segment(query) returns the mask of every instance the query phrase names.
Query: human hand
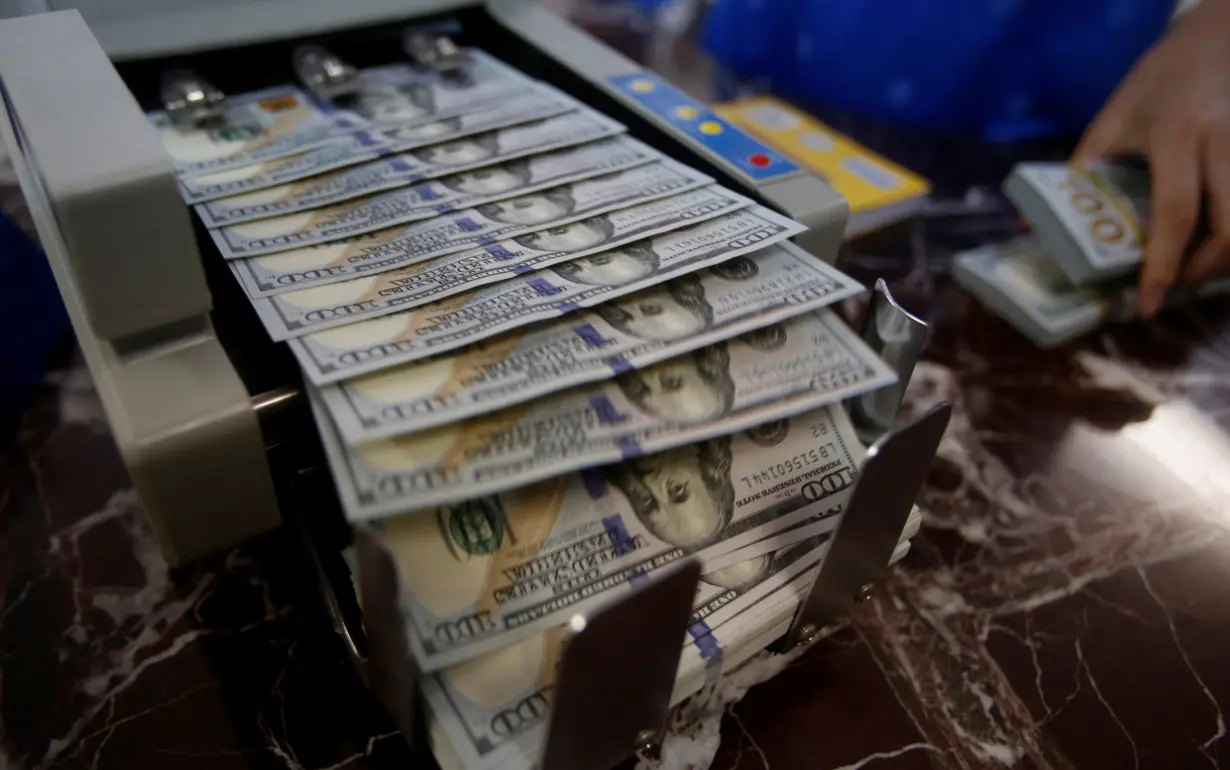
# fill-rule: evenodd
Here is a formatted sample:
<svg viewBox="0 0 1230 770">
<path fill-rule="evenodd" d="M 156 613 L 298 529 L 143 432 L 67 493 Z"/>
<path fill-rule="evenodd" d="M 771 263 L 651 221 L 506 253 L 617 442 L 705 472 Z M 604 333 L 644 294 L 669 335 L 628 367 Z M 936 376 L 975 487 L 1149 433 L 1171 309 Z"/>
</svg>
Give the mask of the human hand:
<svg viewBox="0 0 1230 770">
<path fill-rule="evenodd" d="M 1152 316 L 1163 303 L 1167 290 L 1178 281 L 1197 282 L 1230 271 L 1230 0 L 1203 0 L 1135 64 L 1089 127 L 1071 161 L 1076 165 L 1087 165 L 1138 152 L 1148 159 L 1152 180 L 1150 226 L 1141 270 L 1138 307 L 1141 316 Z M 1201 208 L 1202 193 L 1206 195 L 1211 234 L 1184 265 L 1184 256 Z"/>
</svg>

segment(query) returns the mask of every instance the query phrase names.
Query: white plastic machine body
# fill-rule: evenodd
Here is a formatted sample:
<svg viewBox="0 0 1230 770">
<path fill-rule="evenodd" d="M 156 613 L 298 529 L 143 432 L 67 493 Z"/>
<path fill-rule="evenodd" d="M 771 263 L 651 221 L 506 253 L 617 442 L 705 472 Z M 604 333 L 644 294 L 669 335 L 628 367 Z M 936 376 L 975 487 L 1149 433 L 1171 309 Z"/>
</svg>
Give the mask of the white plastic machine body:
<svg viewBox="0 0 1230 770">
<path fill-rule="evenodd" d="M 258 424 L 247 394 L 210 322 L 210 298 L 186 207 L 180 202 L 170 162 L 135 101 L 78 14 L 68 11 L 0 22 L 0 85 L 5 106 L 0 135 L 7 144 L 82 350 L 130 474 L 168 561 L 179 565 L 277 525 L 279 518 Z"/>
<path fill-rule="evenodd" d="M 405 26 L 455 13 L 481 15 L 486 35 L 510 35 L 569 78 L 579 78 L 640 118 L 659 145 L 682 147 L 758 199 L 811 228 L 798 242 L 821 259 L 834 259 L 848 218 L 845 201 L 824 182 L 751 139 L 666 82 L 529 0 L 491 0 L 485 3 L 438 0 L 351 0 L 268 0 L 236 3 L 110 2 L 67 3 L 79 8 L 0 20 L 0 77 L 5 105 L 0 131 L 14 158 L 42 240 L 127 466 L 168 560 L 178 565 L 242 541 L 282 521 L 255 403 L 270 394 L 249 392 L 211 322 L 212 300 L 189 212 L 177 193 L 172 166 L 135 96 L 112 64 L 172 58 L 190 63 L 193 56 L 383 25 Z M 0 0 L 0 15 L 28 13 L 44 6 L 33 0 Z"/>
</svg>

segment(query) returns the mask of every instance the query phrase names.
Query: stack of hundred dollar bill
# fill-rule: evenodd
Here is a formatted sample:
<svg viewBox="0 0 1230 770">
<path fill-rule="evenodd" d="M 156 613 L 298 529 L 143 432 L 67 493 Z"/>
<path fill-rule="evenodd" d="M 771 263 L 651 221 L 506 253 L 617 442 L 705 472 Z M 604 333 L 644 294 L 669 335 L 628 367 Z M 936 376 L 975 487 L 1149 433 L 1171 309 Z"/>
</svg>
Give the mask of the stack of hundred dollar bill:
<svg viewBox="0 0 1230 770">
<path fill-rule="evenodd" d="M 625 596 L 638 580 L 695 555 L 705 570 L 675 694 L 683 698 L 783 628 L 818 565 L 848 497 L 863 451 L 839 402 L 893 382 L 896 375 L 826 307 L 864 288 L 788 241 L 802 227 L 629 136 L 621 124 L 475 50 L 465 79 L 445 79 L 403 64 L 359 71 L 359 92 L 342 104 L 327 103 L 289 86 L 229 98 L 223 125 L 191 131 L 151 114 L 178 169 L 181 188 L 274 340 L 286 341 L 297 357 L 347 518 L 379 537 L 398 566 L 405 633 L 425 690 L 438 749 L 470 769 L 532 767 L 541 748 L 547 708 L 517 709 L 525 701 L 548 705 L 565 621 Z M 895 556 L 904 555 L 916 517 Z"/>
<path fill-rule="evenodd" d="M 1104 165 L 1082 170 L 1058 163 L 1019 164 L 1005 182 L 1004 191 L 1031 226 L 1031 233 L 1002 243 L 985 246 L 957 256 L 952 270 L 955 281 L 1039 347 L 1050 348 L 1062 345 L 1111 322 L 1127 320 L 1136 314 L 1136 272 L 1141 262 L 1149 208 L 1149 172 L 1130 165 Z M 1168 304 L 1185 302 L 1193 297 L 1225 292 L 1230 286 L 1230 280 L 1211 281 L 1194 291 L 1177 292 L 1168 298 Z"/>
</svg>

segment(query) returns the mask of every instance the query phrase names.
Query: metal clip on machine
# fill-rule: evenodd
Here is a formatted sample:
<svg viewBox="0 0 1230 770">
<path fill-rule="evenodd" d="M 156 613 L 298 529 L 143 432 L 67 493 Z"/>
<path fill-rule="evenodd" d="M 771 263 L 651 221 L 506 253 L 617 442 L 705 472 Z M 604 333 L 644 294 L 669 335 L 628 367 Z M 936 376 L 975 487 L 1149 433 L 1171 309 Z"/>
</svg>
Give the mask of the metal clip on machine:
<svg viewBox="0 0 1230 770">
<path fill-rule="evenodd" d="M 304 533 L 337 625 L 368 680 L 412 738 L 416 732 L 414 683 L 396 621 L 393 574 L 381 549 L 352 531 L 341 515 L 295 362 L 287 349 L 270 341 L 206 235 L 180 200 L 171 164 L 144 114 L 164 107 L 173 121 L 208 127 L 226 95 L 297 81 L 322 99 L 344 100 L 358 68 L 411 59 L 447 75 L 464 66 L 464 47 L 481 48 L 626 124 L 634 136 L 811 228 L 796 241 L 821 259 L 835 259 L 847 218 L 847 205 L 828 185 L 719 118 L 704 105 L 527 0 L 369 0 L 342 4 L 319 0 L 268 0 L 258 3 L 190 6 L 149 3 L 148 9 L 109 18 L 98 6 L 0 21 L 0 134 L 12 156 L 82 349 L 133 481 L 168 562 L 178 566 L 288 522 Z M 699 569 L 690 563 L 577 624 L 561 664 L 543 770 L 608 767 L 655 740 L 669 713 L 674 676 Z M 807 641 L 881 580 L 949 418 L 944 405 L 896 429 L 892 418 L 927 331 L 878 285 L 862 335 L 901 374 L 902 384 L 847 405 L 870 451 L 815 584 L 788 625 L 773 631 L 790 645 Z M 353 543 L 363 564 L 359 606 L 340 549 Z M 594 678 L 613 649 L 627 657 L 617 686 Z"/>
</svg>

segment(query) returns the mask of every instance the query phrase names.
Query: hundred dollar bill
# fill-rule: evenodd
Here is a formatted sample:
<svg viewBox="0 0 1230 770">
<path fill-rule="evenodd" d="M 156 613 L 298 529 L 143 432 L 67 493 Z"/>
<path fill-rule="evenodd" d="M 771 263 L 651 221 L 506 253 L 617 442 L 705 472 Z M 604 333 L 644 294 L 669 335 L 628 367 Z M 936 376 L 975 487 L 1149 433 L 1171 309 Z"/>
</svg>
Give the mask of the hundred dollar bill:
<svg viewBox="0 0 1230 770">
<path fill-rule="evenodd" d="M 519 195 L 518 201 L 529 197 L 526 193 L 544 191 L 524 205 L 529 209 L 514 212 L 529 220 L 557 209 L 532 205 L 536 200 L 550 201 L 549 193 L 562 185 L 653 162 L 662 156 L 630 137 L 622 136 L 449 175 L 443 178 L 326 207 L 218 228 L 209 232 L 225 258 L 232 259 L 294 249 L 292 257 L 304 248 L 341 240 L 333 248 L 344 252 L 358 244 L 369 254 L 383 238 L 376 232 L 373 239 L 356 244 L 350 239 L 382 229 L 395 240 L 381 248 L 393 249 L 399 238 L 408 238 L 423 228 L 457 228 L 464 236 L 483 226 L 472 218 L 486 211 L 503 212 L 508 205 L 489 203 Z M 394 226 L 432 219 L 436 221 L 402 228 Z M 480 238 L 474 236 L 458 250 Z"/>
<path fill-rule="evenodd" d="M 427 676 L 422 681 L 433 738 L 432 751 L 445 753 L 452 763 L 441 766 L 474 770 L 532 770 L 540 762 L 552 709 L 560 655 L 570 633 L 564 628 L 555 628 L 533 638 Z M 796 548 L 749 558 L 724 569 L 710 571 L 701 577 L 696 608 L 676 674 L 671 704 L 676 705 L 762 650 L 787 632 L 800 604 L 811 589 L 831 542 L 818 531 L 806 536 L 813 541 L 802 546 L 812 552 L 800 554 Z M 777 582 L 786 570 L 795 577 L 769 591 L 750 596 L 766 580 Z M 909 550 L 909 540 L 901 539 L 888 564 L 896 564 Z M 722 611 L 700 618 L 703 609 L 721 602 Z M 721 590 L 708 603 L 699 598 L 716 590 Z"/>
<path fill-rule="evenodd" d="M 476 112 L 414 126 L 356 131 L 332 140 L 317 148 L 286 157 L 218 172 L 182 178 L 178 184 L 185 202 L 193 204 L 285 184 L 339 168 L 476 134 L 566 113 L 580 108 L 580 104 L 561 93 L 539 83 L 534 90 L 519 98 Z"/>
<path fill-rule="evenodd" d="M 342 104 L 332 104 L 293 87 L 280 87 L 227 97 L 220 124 L 202 128 L 179 127 L 161 110 L 149 115 L 178 172 L 185 176 L 219 171 L 296 154 L 362 129 L 423 124 L 471 111 L 533 88 L 533 81 L 483 52 L 473 50 L 473 61 L 464 78 L 446 79 L 437 74 L 419 72 L 404 64 L 363 70 L 358 75 L 359 91 L 357 97 Z"/>
<path fill-rule="evenodd" d="M 279 294 L 252 302 L 273 339 L 287 338 L 415 308 L 482 286 L 530 274 L 533 270 L 559 264 L 556 272 L 588 276 L 587 284 L 601 279 L 620 284 L 645 278 L 651 273 L 671 266 L 672 246 L 696 238 L 704 223 L 752 206 L 753 201 L 714 185 L 673 197 L 612 212 L 554 228 L 367 277 Z M 667 263 L 636 259 L 629 255 L 643 249 L 667 258 Z"/>
<path fill-rule="evenodd" d="M 552 156 L 543 155 L 512 166 L 492 164 L 613 136 L 626 130 L 618 123 L 588 109 L 482 134 L 430 145 L 294 182 L 199 204 L 194 208 L 208 227 L 219 227 L 319 208 L 448 174 L 455 184 L 469 183 L 473 193 L 500 194 L 526 186 L 527 181 L 510 175 L 523 168 L 528 174 L 549 181 L 557 179 L 541 172 Z M 451 202 L 446 198 L 432 201 L 430 215 L 438 214 L 440 205 Z M 569 155 L 569 162 L 576 164 L 576 157 Z"/>
<path fill-rule="evenodd" d="M 836 529 L 840 518 L 830 516 L 808 520 L 774 533 L 763 539 L 734 549 L 725 553 L 712 553 L 705 559 L 706 569 L 712 571 L 723 570 L 747 561 L 798 543 L 818 535 L 829 533 Z"/>
<path fill-rule="evenodd" d="M 1004 184 L 1004 192 L 1030 223 L 1044 247 L 1072 283 L 1078 285 L 1120 276 L 1132 272 L 1141 261 L 1149 208 L 1149 178 L 1146 171 L 1127 166 L 1103 165 L 1087 169 L 1078 169 L 1055 163 L 1018 164 Z"/>
<path fill-rule="evenodd" d="M 804 414 L 763 429 L 715 439 L 615 465 L 545 481 L 504 494 L 385 519 L 376 525 L 398 543 L 402 602 L 410 648 L 424 671 L 432 671 L 519 641 L 624 595 L 631 588 L 629 578 L 650 575 L 692 554 L 704 562 L 712 549 L 723 554 L 810 519 L 840 516 L 848 499 L 862 451 L 844 410 L 836 406 Z M 318 411 L 317 423 L 334 473 L 345 463 L 327 417 Z"/>
<path fill-rule="evenodd" d="M 178 125 L 162 110 L 147 115 L 179 174 L 196 174 L 224 170 L 296 153 L 321 145 L 367 126 L 367 121 L 352 112 L 335 108 L 294 87 L 277 87 L 228 97 L 218 124 L 207 127 L 189 127 Z"/>
<path fill-rule="evenodd" d="M 554 686 L 562 652 L 571 631 L 561 626 L 476 659 L 424 677 L 421 682 L 431 718 L 439 723 L 466 770 L 528 770 L 539 761 L 554 700 Z M 698 649 L 693 637 L 702 636 L 701 644 L 710 659 L 721 654 L 716 632 L 748 609 L 763 602 L 774 606 L 782 601 L 774 595 L 789 588 L 819 562 L 826 544 L 824 537 L 814 537 L 802 543 L 722 570 L 701 575 L 687 645 Z M 681 658 L 680 675 L 702 658 L 697 654 Z"/>
<path fill-rule="evenodd" d="M 507 333 L 457 352 L 382 370 L 321 388 L 319 393 L 349 443 L 447 424 L 541 397 L 570 387 L 605 380 L 621 372 L 640 369 L 761 327 L 825 306 L 863 290 L 859 283 L 788 244 L 756 256 L 757 273 L 746 280 L 730 280 L 737 274 L 731 270 L 700 272 L 697 281 L 681 280 L 634 294 L 526 331 Z"/>
<path fill-rule="evenodd" d="M 284 318 L 289 329 L 295 329 L 319 316 L 327 321 L 340 315 L 352 316 L 380 306 L 376 298 L 387 298 L 389 303 L 410 307 L 557 263 L 620 246 L 630 241 L 670 231 L 752 205 L 751 200 L 715 185 L 661 199 L 653 200 L 566 224 L 379 273 L 379 279 L 357 278 L 347 274 L 331 275 L 328 271 L 275 274 L 276 281 L 264 282 L 255 268 L 262 258 L 229 261 L 229 265 L 251 299 L 283 295 L 269 308 Z M 349 297 L 342 306 L 330 304 L 332 291 L 343 291 Z M 349 288 L 320 291 L 321 286 L 343 282 Z M 357 304 L 353 296 L 370 297 Z"/>
<path fill-rule="evenodd" d="M 663 255 L 647 249 L 623 248 L 633 259 L 650 263 L 655 268 L 640 279 L 612 286 L 610 276 L 588 271 L 560 270 L 559 266 L 439 301 L 419 308 L 295 338 L 289 344 L 311 382 L 323 384 L 459 348 L 529 323 L 569 314 L 582 307 L 593 306 L 704 267 L 729 261 L 796 234 L 803 229 L 793 222 L 762 209 L 750 209 L 699 225 L 695 236 L 683 242 L 672 241 L 672 253 Z M 763 284 L 756 260 L 743 260 L 718 269 L 716 275 L 749 282 L 743 288 L 752 293 Z M 658 323 L 674 323 L 677 329 L 692 330 L 716 310 L 704 302 L 672 303 L 671 308 L 692 311 L 692 316 L 655 319 Z"/>
<path fill-rule="evenodd" d="M 490 495 L 565 473 L 736 432 L 815 409 L 896 382 L 894 373 L 831 313 L 821 312 L 792 319 L 639 371 L 628 372 L 610 382 L 580 387 L 458 424 L 361 444 L 345 450 L 346 462 L 336 471 L 340 494 L 352 519 L 370 519 L 418 507 L 452 504 L 476 495 Z"/>
<path fill-rule="evenodd" d="M 986 246 L 956 256 L 953 267 L 954 280 L 1040 348 L 1049 349 L 1074 340 L 1106 324 L 1130 320 L 1136 315 L 1137 291 L 1135 279 L 1131 276 L 1083 286 L 1074 286 L 1049 256 L 1035 236 L 1025 235 L 1006 242 Z M 1230 279 L 1209 282 L 1197 288 L 1175 291 L 1167 299 L 1166 305 L 1176 305 L 1198 298 L 1226 292 L 1230 287 Z"/>
<path fill-rule="evenodd" d="M 665 159 L 643 165 L 639 155 L 630 153 L 627 159 L 632 167 L 505 201 L 488 204 L 423 221 L 318 245 L 236 262 L 247 274 L 244 285 L 291 287 L 340 281 L 390 270 L 542 230 L 549 230 L 603 213 L 667 197 L 704 186 L 712 181 L 708 176 Z M 602 142 L 631 142 L 626 136 Z"/>
<path fill-rule="evenodd" d="M 346 105 L 375 127 L 414 126 L 484 109 L 518 98 L 542 85 L 480 49 L 466 49 L 471 61 L 460 75 L 445 75 L 407 64 L 397 64 L 361 69 L 356 76 L 356 94 L 346 97 Z"/>
</svg>

